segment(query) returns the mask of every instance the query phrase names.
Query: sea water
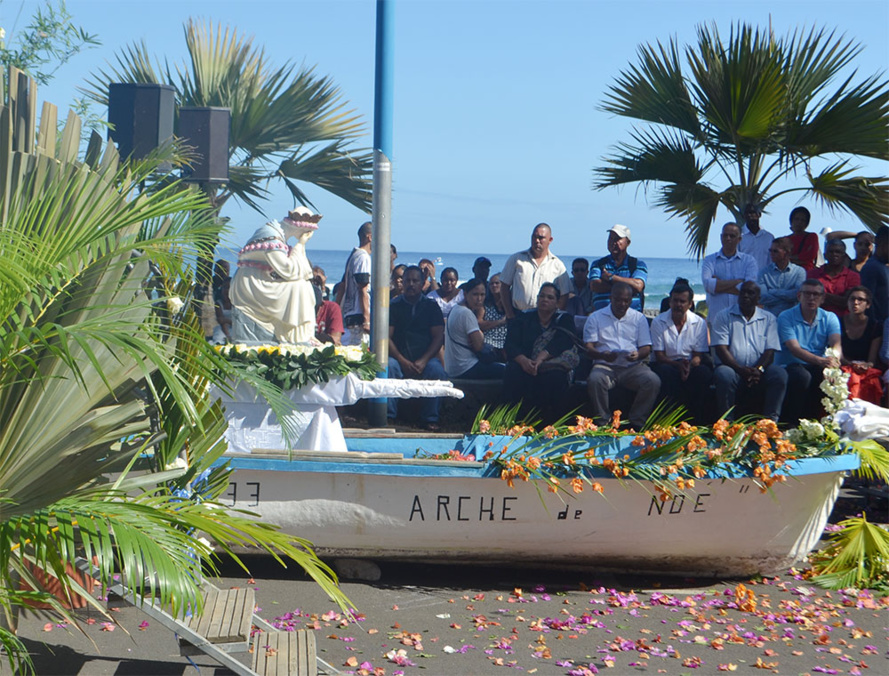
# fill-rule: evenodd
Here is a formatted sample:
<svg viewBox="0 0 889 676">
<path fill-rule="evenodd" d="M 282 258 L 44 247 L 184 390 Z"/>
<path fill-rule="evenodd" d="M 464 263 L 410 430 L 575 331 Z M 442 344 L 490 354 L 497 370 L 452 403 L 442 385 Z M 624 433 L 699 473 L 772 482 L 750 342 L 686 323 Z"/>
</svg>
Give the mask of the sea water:
<svg viewBox="0 0 889 676">
<path fill-rule="evenodd" d="M 677 277 L 687 278 L 695 293 L 695 301 L 704 300 L 705 296 L 701 278 L 701 262 L 683 258 L 644 258 L 648 271 L 645 293 L 646 299 L 646 308 L 658 308 L 663 297 L 667 296 Z M 436 268 L 436 277 L 440 280 L 442 270 L 448 266 L 457 269 L 460 281 L 467 281 L 472 275 L 472 266 L 477 257 L 484 256 L 492 261 L 491 275 L 499 272 L 503 267 L 510 254 L 464 253 L 439 253 L 399 252 L 396 264 L 414 265 L 424 258 L 434 261 Z M 351 251 L 314 249 L 309 247 L 307 252 L 312 264 L 323 268 L 327 276 L 328 285 L 332 286 L 342 279 L 345 264 Z M 222 255 L 232 262 L 236 263 L 236 254 L 226 251 Z M 561 258 L 569 271 L 573 258 Z M 601 255 L 586 257 L 588 261 L 597 260 Z"/>
</svg>

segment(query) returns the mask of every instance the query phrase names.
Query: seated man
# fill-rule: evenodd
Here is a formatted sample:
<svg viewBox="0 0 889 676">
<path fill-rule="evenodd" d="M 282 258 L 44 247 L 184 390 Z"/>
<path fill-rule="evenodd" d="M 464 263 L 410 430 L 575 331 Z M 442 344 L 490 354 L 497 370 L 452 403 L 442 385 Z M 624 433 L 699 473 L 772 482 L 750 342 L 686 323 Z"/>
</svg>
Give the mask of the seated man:
<svg viewBox="0 0 889 676">
<path fill-rule="evenodd" d="M 739 293 L 737 306 L 725 309 L 712 320 L 710 341 L 720 362 L 715 371 L 716 400 L 719 414 L 731 421 L 737 418 L 739 407 L 748 406 L 747 413 L 761 412 L 751 408 L 753 399 L 764 399 L 763 415 L 775 421 L 779 418 L 787 386 L 787 370 L 773 362 L 775 353 L 780 351 L 776 316 L 756 306 L 760 303 L 760 288 L 755 282 L 747 281 L 742 284 Z"/>
<path fill-rule="evenodd" d="M 389 329 L 389 376 L 393 378 L 436 380 L 448 380 L 442 362 L 437 357 L 444 343 L 444 320 L 439 305 L 422 295 L 424 275 L 418 266 L 408 266 L 403 277 L 404 294 L 392 301 L 390 308 Z M 438 431 L 439 407 L 439 398 L 431 397 L 422 399 L 420 418 L 422 424 L 431 431 Z M 397 417 L 398 400 L 391 397 L 388 401 L 388 417 L 393 420 Z"/>
<path fill-rule="evenodd" d="M 821 397 L 820 384 L 823 378 L 823 368 L 839 368 L 840 358 L 826 355 L 827 348 L 832 348 L 841 355 L 841 332 L 840 321 L 836 314 L 821 309 L 825 296 L 824 285 L 817 279 L 806 279 L 800 288 L 798 305 L 781 313 L 778 318 L 778 332 L 782 347 L 780 358 L 788 373 L 788 381 L 783 413 L 784 421 L 795 426 L 801 418 L 821 418 Z"/>
<path fill-rule="evenodd" d="M 597 424 L 607 424 L 611 417 L 608 399 L 610 390 L 617 386 L 622 386 L 636 392 L 628 417 L 631 426 L 637 430 L 642 428 L 652 410 L 660 389 L 660 379 L 644 362 L 650 355 L 652 343 L 648 323 L 643 314 L 630 308 L 633 297 L 633 287 L 623 282 L 614 282 L 611 288 L 611 301 L 608 306 L 591 314 L 584 325 L 583 339 L 589 356 L 594 362 L 587 382 L 589 394 Z"/>
<path fill-rule="evenodd" d="M 790 262 L 791 244 L 789 238 L 776 238 L 771 244 L 769 250 L 771 262 L 759 272 L 758 281 L 761 297 L 761 306 L 776 317 L 782 312 L 794 306 L 797 302 L 797 294 L 802 283 L 806 277 L 806 273 L 803 268 Z"/>
<path fill-rule="evenodd" d="M 670 309 L 658 315 L 652 322 L 650 329 L 655 359 L 651 367 L 660 379 L 662 396 L 686 407 L 697 424 L 705 424 L 706 404 L 710 397 L 709 389 L 713 374 L 709 361 L 709 351 L 706 320 L 689 311 L 693 305 L 694 292 L 688 284 L 675 284 L 670 293 Z"/>
</svg>

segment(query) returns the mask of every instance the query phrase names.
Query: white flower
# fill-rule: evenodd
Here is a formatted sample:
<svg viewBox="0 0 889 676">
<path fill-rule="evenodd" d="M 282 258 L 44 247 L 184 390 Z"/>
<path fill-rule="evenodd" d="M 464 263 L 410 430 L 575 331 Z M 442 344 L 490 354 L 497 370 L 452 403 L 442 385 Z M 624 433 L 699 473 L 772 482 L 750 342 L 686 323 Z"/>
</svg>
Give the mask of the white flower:
<svg viewBox="0 0 889 676">
<path fill-rule="evenodd" d="M 5 39 L 6 35 L 6 31 L 1 26 L 0 29 L 0 40 L 1 40 Z"/>
<path fill-rule="evenodd" d="M 177 296 L 170 296 L 172 297 L 167 297 L 166 302 L 168 310 L 173 314 L 177 314 L 182 308 L 184 304 L 182 300 Z"/>
<path fill-rule="evenodd" d="M 174 461 L 167 464 L 164 469 L 168 471 L 180 469 L 187 470 L 188 466 L 187 462 L 182 458 L 177 456 Z"/>
<path fill-rule="evenodd" d="M 352 346 L 340 346 L 336 347 L 336 354 L 342 357 L 348 361 L 361 361 L 363 354 L 362 348 L 359 346 L 350 345 Z"/>
</svg>

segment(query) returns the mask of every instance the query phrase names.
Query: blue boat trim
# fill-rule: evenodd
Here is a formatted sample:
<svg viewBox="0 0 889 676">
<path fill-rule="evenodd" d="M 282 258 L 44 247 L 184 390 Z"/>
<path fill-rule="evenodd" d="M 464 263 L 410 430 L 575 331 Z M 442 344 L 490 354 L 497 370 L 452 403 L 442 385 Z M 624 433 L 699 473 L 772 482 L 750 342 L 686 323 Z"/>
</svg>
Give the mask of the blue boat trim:
<svg viewBox="0 0 889 676">
<path fill-rule="evenodd" d="M 411 447 L 404 462 L 394 459 L 366 459 L 344 456 L 342 460 L 328 455 L 323 458 L 299 455 L 292 458 L 260 456 L 245 454 L 232 454 L 224 456 L 217 464 L 229 462 L 232 468 L 264 471 L 363 474 L 390 476 L 483 478 L 500 478 L 500 467 L 491 463 L 426 461 L 413 457 L 415 450 L 420 447 L 427 453 L 444 453 L 455 448 L 454 440 L 428 439 L 381 439 L 385 444 L 385 450 L 376 444 L 362 444 L 361 449 L 367 453 L 396 453 L 404 451 L 404 441 Z M 793 477 L 855 470 L 860 466 L 859 456 L 853 454 L 811 458 L 805 458 L 789 462 L 779 472 Z M 727 464 L 708 472 L 707 479 L 741 478 L 750 476 L 750 472 L 741 466 Z M 598 477 L 611 477 L 606 470 L 593 470 L 592 475 Z M 461 452 L 475 449 L 466 449 L 462 441 L 456 445 Z M 436 451 L 442 441 L 448 448 L 442 451 Z"/>
</svg>

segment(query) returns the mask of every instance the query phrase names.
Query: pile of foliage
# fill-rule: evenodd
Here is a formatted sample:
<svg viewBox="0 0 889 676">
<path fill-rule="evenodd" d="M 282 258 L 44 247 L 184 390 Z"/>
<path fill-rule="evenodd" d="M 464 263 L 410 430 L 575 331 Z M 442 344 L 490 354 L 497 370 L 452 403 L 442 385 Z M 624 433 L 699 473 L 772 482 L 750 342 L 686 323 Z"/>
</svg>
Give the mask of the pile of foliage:
<svg viewBox="0 0 889 676">
<path fill-rule="evenodd" d="M 354 373 L 363 380 L 373 380 L 382 369 L 372 353 L 362 346 L 332 346 L 317 347 L 298 345 L 261 345 L 253 346 L 235 344 L 217 347 L 219 354 L 232 364 L 239 365 L 240 370 L 261 378 L 284 390 L 295 389 L 329 381 L 333 377 Z"/>
</svg>

